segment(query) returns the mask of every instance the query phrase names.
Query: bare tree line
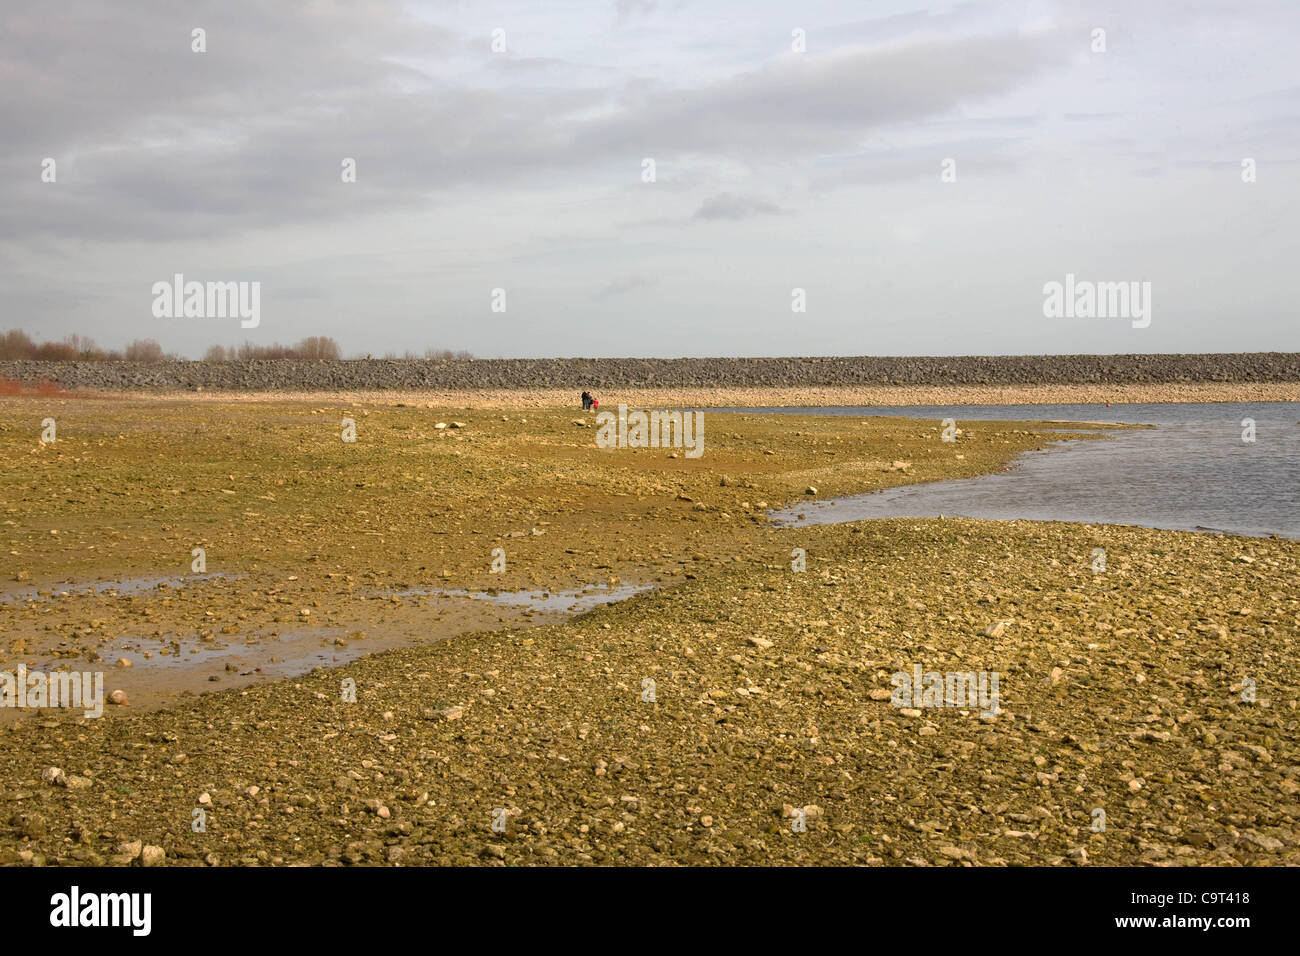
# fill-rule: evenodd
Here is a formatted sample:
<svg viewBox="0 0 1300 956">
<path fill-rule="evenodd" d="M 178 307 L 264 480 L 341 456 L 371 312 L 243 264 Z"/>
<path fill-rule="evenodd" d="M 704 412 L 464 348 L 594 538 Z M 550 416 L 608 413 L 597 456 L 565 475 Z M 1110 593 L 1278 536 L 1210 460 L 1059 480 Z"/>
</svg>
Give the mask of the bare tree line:
<svg viewBox="0 0 1300 956">
<path fill-rule="evenodd" d="M 0 360 L 131 362 L 156 362 L 185 360 L 184 356 L 166 352 L 158 342 L 150 339 L 134 340 L 122 350 L 101 349 L 89 337 L 72 334 L 61 341 L 37 342 L 21 330 L 12 330 L 0 335 Z M 212 345 L 204 352 L 202 360 L 209 363 L 277 359 L 300 360 L 342 360 L 341 350 L 332 338 L 324 336 L 309 336 L 290 346 L 278 344 L 258 345 L 247 341 L 237 346 Z M 473 359 L 469 351 L 429 348 L 421 356 L 409 350 L 400 356 L 390 350 L 381 357 L 387 360 L 432 360 Z M 351 359 L 372 358 L 370 354 L 351 356 Z"/>
</svg>

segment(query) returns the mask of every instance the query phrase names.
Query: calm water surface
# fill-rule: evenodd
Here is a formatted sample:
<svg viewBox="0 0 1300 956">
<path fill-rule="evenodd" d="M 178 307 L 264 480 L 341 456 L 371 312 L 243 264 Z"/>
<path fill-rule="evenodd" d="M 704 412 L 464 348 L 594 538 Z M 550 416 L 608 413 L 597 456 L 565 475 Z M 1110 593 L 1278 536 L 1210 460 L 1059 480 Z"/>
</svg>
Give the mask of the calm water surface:
<svg viewBox="0 0 1300 956">
<path fill-rule="evenodd" d="M 777 522 L 788 525 L 836 523 L 872 518 L 958 516 L 985 519 L 1059 520 L 1300 538 L 1300 403 L 1210 403 L 1192 404 L 951 406 L 776 408 L 742 410 L 852 416 L 901 416 L 938 422 L 953 417 L 961 428 L 968 422 L 1051 420 L 1148 424 L 1155 428 L 1110 433 L 1102 440 L 1055 443 L 1045 451 L 1025 453 L 1005 472 L 973 478 L 920 484 L 838 499 L 804 503 L 772 514 Z M 1244 418 L 1255 422 L 1255 442 L 1243 441 Z"/>
</svg>

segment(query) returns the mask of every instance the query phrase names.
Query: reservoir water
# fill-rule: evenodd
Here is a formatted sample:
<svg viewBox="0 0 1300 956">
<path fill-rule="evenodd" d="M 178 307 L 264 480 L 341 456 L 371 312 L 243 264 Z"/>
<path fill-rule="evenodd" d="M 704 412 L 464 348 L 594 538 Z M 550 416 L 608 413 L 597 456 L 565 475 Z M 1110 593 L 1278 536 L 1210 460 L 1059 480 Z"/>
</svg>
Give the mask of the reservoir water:
<svg viewBox="0 0 1300 956">
<path fill-rule="evenodd" d="M 898 416 L 929 420 L 935 424 L 952 417 L 959 428 L 973 421 L 1047 421 L 1110 422 L 1151 425 L 1149 429 L 1106 431 L 1101 439 L 1054 443 L 1047 450 L 1024 453 L 1004 472 L 979 477 L 905 486 L 862 495 L 799 504 L 772 514 L 775 521 L 787 525 L 835 523 L 873 518 L 958 516 L 983 519 L 1028 519 L 1120 524 L 1300 539 L 1300 403 L 1207 403 L 1201 404 L 1060 405 L 856 407 L 743 409 L 751 411 L 854 416 Z M 1242 440 L 1249 435 L 1246 419 L 1253 421 L 1253 441 Z"/>
</svg>

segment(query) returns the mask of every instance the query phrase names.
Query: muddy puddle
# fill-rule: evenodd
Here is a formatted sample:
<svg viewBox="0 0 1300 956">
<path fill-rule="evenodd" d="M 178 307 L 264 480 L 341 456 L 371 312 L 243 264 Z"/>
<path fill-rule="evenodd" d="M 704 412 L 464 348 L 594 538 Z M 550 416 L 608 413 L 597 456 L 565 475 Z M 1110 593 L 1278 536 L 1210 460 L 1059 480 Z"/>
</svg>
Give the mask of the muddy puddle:
<svg viewBox="0 0 1300 956">
<path fill-rule="evenodd" d="M 144 594 L 153 590 L 177 589 L 213 581 L 231 581 L 246 576 L 222 573 L 203 573 L 182 575 L 126 578 L 119 581 L 105 581 L 86 584 L 60 583 L 4 592 L 0 592 L 0 605 L 50 600 L 89 595 L 123 596 Z"/>
<path fill-rule="evenodd" d="M 581 589 L 560 591 L 540 590 L 527 590 L 510 592 L 497 590 L 473 591 L 454 589 L 408 589 L 391 593 L 397 597 L 428 596 L 462 598 L 487 602 L 496 606 L 573 614 L 582 613 L 602 604 L 614 603 L 651 590 L 652 585 L 620 584 L 615 586 L 597 585 Z"/>
<path fill-rule="evenodd" d="M 352 616 L 342 614 L 329 626 L 304 626 L 257 637 L 166 633 L 157 637 L 123 637 L 97 644 L 99 663 L 43 652 L 0 657 L 0 669 L 13 673 L 20 662 L 30 671 L 103 671 L 105 695 L 119 689 L 125 692 L 131 710 L 159 708 L 184 697 L 298 676 L 319 667 L 340 667 L 363 656 L 402 647 L 426 644 L 474 631 L 533 627 L 582 614 L 598 606 L 632 598 L 653 588 L 644 584 L 601 584 L 576 589 L 507 591 L 418 588 L 372 592 L 371 597 L 396 599 L 396 603 L 386 604 L 380 620 L 359 601 Z M 75 593 L 104 595 L 140 593 L 172 580 L 143 578 L 120 582 L 44 587 L 37 592 L 2 595 L 0 601 L 54 601 Z M 1 707 L 0 724 L 47 712 Z M 105 713 L 110 716 L 124 708 L 105 706 Z M 186 584 L 199 582 L 199 575 L 185 577 Z"/>
</svg>

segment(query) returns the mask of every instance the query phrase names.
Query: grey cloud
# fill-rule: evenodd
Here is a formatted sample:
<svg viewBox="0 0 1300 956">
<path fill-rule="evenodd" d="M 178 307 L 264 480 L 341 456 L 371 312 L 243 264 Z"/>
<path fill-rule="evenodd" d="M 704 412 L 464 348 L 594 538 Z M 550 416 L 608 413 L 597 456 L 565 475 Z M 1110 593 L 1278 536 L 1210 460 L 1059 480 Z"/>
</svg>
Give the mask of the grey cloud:
<svg viewBox="0 0 1300 956">
<path fill-rule="evenodd" d="M 783 211 L 774 204 L 758 198 L 747 197 L 724 193 L 705 200 L 695 212 L 691 218 L 701 220 L 724 220 L 739 221 L 763 215 L 779 214 Z"/>
<path fill-rule="evenodd" d="M 719 81 L 669 92 L 629 83 L 619 99 L 609 89 L 576 87 L 549 90 L 452 88 L 393 58 L 426 43 L 433 52 L 458 48 L 451 32 L 411 22 L 391 3 L 372 0 L 358 6 L 300 1 L 256 7 L 250 24 L 211 2 L 180 14 L 160 2 L 107 24 L 88 15 L 94 4 L 81 4 L 65 26 L 24 27 L 24 16 L 10 12 L 0 34 L 0 57 L 17 80 L 0 88 L 0 119 L 37 153 L 0 159 L 0 219 L 12 233 L 127 239 L 233 234 L 265 226 L 338 220 L 433 202 L 443 189 L 563 177 L 573 179 L 647 155 L 714 154 L 755 162 L 848 147 L 864 129 L 896 120 L 938 114 L 966 101 L 1011 88 L 1051 62 L 1050 38 L 1009 35 L 934 42 L 880 51 L 850 48 L 818 56 L 788 57 Z M 39 183 L 39 157 L 47 154 L 61 162 L 58 186 Z M 57 63 L 85 47 L 88 59 L 53 77 L 42 64 Z M 206 23 L 208 54 L 190 53 L 189 28 Z M 358 183 L 339 183 L 341 158 L 357 158 Z M 536 58 L 513 63 L 516 70 L 561 63 Z"/>
<path fill-rule="evenodd" d="M 655 0 L 616 0 L 615 5 L 616 13 L 619 19 L 625 19 L 633 16 L 652 12 L 656 6 Z"/>
<path fill-rule="evenodd" d="M 592 149 L 622 148 L 655 151 L 716 151 L 742 157 L 788 156 L 811 153 L 824 148 L 842 148 L 864 130 L 884 124 L 941 114 L 964 103 L 981 100 L 1015 88 L 1062 58 L 1060 37 L 1050 34 L 1036 36 L 1014 33 L 968 39 L 929 41 L 880 50 L 865 48 L 840 49 L 818 56 L 790 54 L 760 68 L 693 90 L 659 91 L 627 102 L 622 115 L 584 131 L 577 142 Z"/>
<path fill-rule="evenodd" d="M 216 0 L 199 0 L 182 5 L 154 0 L 118 7 L 107 17 L 104 4 L 90 0 L 70 0 L 56 17 L 38 9 L 20 10 L 16 4 L 0 14 L 0 60 L 7 81 L 0 85 L 0 124 L 15 141 L 40 145 L 49 152 L 87 144 L 170 142 L 223 123 L 283 115 L 287 110 L 365 89 L 383 89 L 410 71 L 394 58 L 448 49 L 450 33 L 407 18 L 395 0 L 359 0 L 355 3 L 300 0 L 233 6 Z M 191 29 L 206 30 L 207 53 L 191 52 Z"/>
<path fill-rule="evenodd" d="M 633 275 L 613 281 L 597 294 L 596 298 L 603 299 L 655 285 L 659 282 L 659 278 L 649 278 L 638 275 Z"/>
</svg>

